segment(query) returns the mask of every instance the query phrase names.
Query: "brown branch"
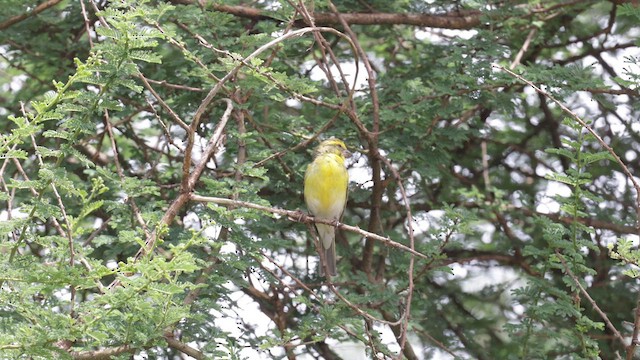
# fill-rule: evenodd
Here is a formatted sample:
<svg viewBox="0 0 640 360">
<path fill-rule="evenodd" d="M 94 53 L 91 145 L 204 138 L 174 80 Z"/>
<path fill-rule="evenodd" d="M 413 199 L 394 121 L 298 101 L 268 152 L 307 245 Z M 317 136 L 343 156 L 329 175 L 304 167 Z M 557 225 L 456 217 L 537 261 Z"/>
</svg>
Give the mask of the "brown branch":
<svg viewBox="0 0 640 360">
<path fill-rule="evenodd" d="M 371 213 L 368 227 L 368 231 L 373 232 L 378 230 L 382 231 L 380 216 L 380 211 L 384 189 L 381 177 L 382 168 L 381 163 L 381 158 L 378 147 L 379 115 L 379 102 L 376 89 L 376 75 L 369 61 L 366 53 L 360 44 L 356 34 L 351 30 L 349 21 L 340 13 L 333 3 L 329 2 L 329 6 L 333 13 L 333 15 L 339 22 L 353 42 L 356 52 L 361 57 L 368 75 L 367 80 L 371 96 L 371 100 L 373 107 L 373 123 L 372 130 L 367 129 L 363 122 L 360 120 L 353 102 L 347 114 L 351 120 L 358 129 L 363 138 L 367 140 L 369 160 L 371 164 L 373 185 L 370 208 Z M 372 270 L 374 243 L 371 238 L 367 238 L 362 254 L 362 264 L 363 272 L 371 277 Z"/>
<path fill-rule="evenodd" d="M 638 337 L 640 332 L 640 297 L 637 301 L 636 306 L 634 313 L 635 317 L 634 322 L 634 326 L 631 341 L 629 345 L 626 350 L 627 352 L 627 360 L 632 360 L 636 348 L 639 343 Z"/>
<path fill-rule="evenodd" d="M 456 358 L 456 354 L 443 343 L 435 338 L 426 331 L 423 329 L 414 329 L 415 332 L 420 334 L 424 336 L 431 342 L 440 348 L 444 351 Z"/>
<path fill-rule="evenodd" d="M 580 281 L 577 277 L 571 270 L 568 265 L 565 259 L 557 249 L 555 252 L 562 264 L 566 272 L 570 277 L 583 295 L 588 301 L 596 312 L 600 315 L 600 317 L 604 320 L 605 324 L 614 335 L 616 340 L 620 341 L 621 344 L 625 345 L 625 340 L 621 333 L 617 329 L 610 320 L 604 311 L 602 311 L 595 301 L 590 295 L 587 291 L 582 285 Z"/>
<path fill-rule="evenodd" d="M 176 339 L 174 335 L 169 332 L 164 333 L 164 338 L 169 346 L 170 347 L 182 353 L 187 355 L 192 358 L 200 360 L 201 359 L 205 359 L 205 355 L 200 351 Z"/>
<path fill-rule="evenodd" d="M 215 152 L 219 145 L 222 138 L 222 132 L 231 114 L 233 108 L 233 104 L 229 99 L 224 99 L 227 103 L 227 107 L 216 129 L 207 146 L 203 152 L 203 156 L 190 174 L 186 173 L 187 177 L 185 184 L 181 189 L 180 195 L 174 201 L 161 219 L 160 223 L 167 226 L 171 223 L 179 211 L 190 199 L 190 194 L 193 190 L 197 181 L 204 170 L 209 159 Z M 151 236 L 147 238 L 145 246 L 140 249 L 136 255 L 135 260 L 139 259 L 153 249 L 158 236 L 159 227 L 157 227 Z"/>
<path fill-rule="evenodd" d="M 405 313 L 403 322 L 401 328 L 401 336 L 397 337 L 401 352 L 413 353 L 411 349 L 406 350 L 407 342 L 407 333 L 409 325 L 409 319 L 411 311 L 411 305 L 414 289 L 414 271 L 415 259 L 412 255 L 410 259 L 408 273 L 408 286 L 405 307 Z M 415 248 L 415 242 L 413 224 L 413 217 L 410 202 L 398 171 L 389 160 L 381 155 L 380 158 L 391 172 L 399 188 L 404 202 L 407 219 L 407 230 L 410 241 L 410 247 L 413 251 Z"/>
<path fill-rule="evenodd" d="M 340 229 L 359 234 L 364 237 L 379 241 L 388 246 L 400 249 L 414 255 L 427 260 L 431 260 L 431 258 L 400 243 L 394 241 L 389 238 L 381 236 L 377 234 L 363 230 L 358 227 L 323 219 L 316 219 L 301 212 L 265 206 L 243 201 L 227 199 L 228 198 L 209 197 L 191 194 L 190 198 L 194 201 L 209 202 L 220 205 L 238 207 L 249 208 L 285 216 L 291 221 L 303 223 L 321 223 L 335 226 Z"/>
<path fill-rule="evenodd" d="M 622 95 L 627 95 L 632 97 L 636 97 L 640 96 L 640 91 L 632 89 L 626 88 L 619 89 L 597 88 L 586 88 L 582 90 L 594 94 L 599 94 Z"/>
<path fill-rule="evenodd" d="M 556 222 L 560 222 L 566 224 L 571 224 L 574 222 L 578 222 L 586 226 L 598 229 L 609 230 L 623 234 L 636 234 L 636 226 L 623 225 L 600 220 L 591 218 L 577 218 L 566 216 L 562 216 L 556 213 L 545 213 L 534 211 L 530 209 L 514 207 L 510 209 L 522 211 L 526 216 L 544 216 Z"/>
<path fill-rule="evenodd" d="M 151 85 L 146 77 L 140 72 L 138 72 L 137 77 L 142 80 L 144 85 L 147 89 L 156 99 L 165 111 L 167 111 L 176 124 L 177 124 L 186 131 L 190 131 L 189 127 L 179 116 L 162 98 L 155 90 Z"/>
<path fill-rule="evenodd" d="M 391 25 L 400 24 L 426 27 L 450 29 L 468 29 L 476 27 L 480 24 L 480 12 L 470 12 L 462 16 L 446 14 L 439 15 L 410 13 L 406 14 L 392 13 L 345 13 L 341 14 L 344 20 L 352 25 Z M 316 13 L 315 17 L 318 24 L 325 24 L 330 25 L 337 24 L 338 21 L 333 14 L 325 13 Z"/>
<path fill-rule="evenodd" d="M 60 3 L 63 0 L 49 0 L 42 3 L 36 7 L 31 11 L 12 17 L 5 21 L 0 24 L 0 30 L 4 30 L 17 23 L 20 22 L 45 10 Z"/>
<path fill-rule="evenodd" d="M 209 92 L 201 102 L 193 117 L 190 127 L 190 131 L 188 131 L 187 145 L 185 151 L 185 159 L 183 165 L 183 173 L 184 175 L 182 185 L 183 189 L 187 187 L 186 179 L 191 165 L 191 153 L 194 143 L 194 136 L 201 119 L 209 105 L 214 98 L 223 87 L 225 83 L 235 76 L 240 70 L 244 66 L 261 53 L 290 38 L 301 36 L 309 32 L 328 32 L 336 34 L 338 36 L 345 37 L 343 34 L 332 28 L 303 28 L 283 35 L 263 45 L 244 58 L 236 58 L 230 53 L 227 54 L 234 60 L 238 62 L 236 66 L 223 77 Z"/>
<path fill-rule="evenodd" d="M 529 48 L 530 45 L 534 37 L 536 36 L 538 29 L 537 27 L 532 27 L 525 41 L 520 49 L 511 63 L 509 67 L 509 69 L 515 69 L 516 66 L 521 63 L 522 58 Z"/>
<path fill-rule="evenodd" d="M 160 80 L 162 81 L 146 78 L 146 80 L 150 83 L 156 84 L 170 89 L 174 89 L 187 91 L 196 92 L 202 92 L 205 91 L 201 88 L 193 87 L 185 85 L 175 84 L 170 83 L 165 80 Z"/>
<path fill-rule="evenodd" d="M 371 321 L 379 322 L 388 325 L 392 327 L 403 327 L 403 319 L 401 318 L 397 320 L 389 321 L 391 320 L 381 319 L 377 318 L 367 312 L 363 310 L 357 305 L 351 302 L 338 291 L 335 287 L 333 283 L 329 283 L 328 285 L 332 292 L 344 303 L 353 310 L 360 316 Z"/>
<path fill-rule="evenodd" d="M 268 255 L 264 251 L 260 251 L 262 256 L 265 258 L 280 270 L 284 274 L 295 282 L 298 286 L 309 294 L 313 300 L 323 304 L 330 304 L 332 300 L 328 300 L 320 296 L 312 290 L 310 286 L 294 275 Z M 330 283 L 329 285 L 332 290 L 340 300 L 344 301 L 346 305 L 350 307 L 368 321 L 374 321 L 391 326 L 399 326 L 399 321 L 391 322 L 382 319 L 378 319 L 360 309 L 358 306 L 350 302 L 340 294 L 335 287 L 336 283 Z M 262 269 L 269 273 L 282 284 L 282 286 L 289 288 L 292 294 L 298 293 L 292 284 L 285 283 L 274 271 L 263 265 L 261 260 L 255 257 L 253 257 L 260 265 Z M 355 339 L 359 340 L 360 336 L 353 333 L 353 331 L 348 327 L 344 325 L 338 325 L 340 328 Z M 329 359 L 326 355 L 333 355 L 333 351 L 325 348 L 321 344 L 325 342 L 317 342 L 318 345 L 325 358 Z M 385 351 L 381 349 L 380 351 L 384 353 Z M 323 287 L 325 284 L 321 284 Z"/>
<path fill-rule="evenodd" d="M 233 109 L 233 103 L 228 99 L 222 99 L 227 102 L 227 107 L 218 125 L 204 150 L 201 158 L 191 173 L 184 174 L 187 178 L 180 190 L 180 194 L 176 197 L 169 207 L 152 233 L 146 235 L 145 245 L 139 249 L 135 256 L 134 261 L 137 261 L 150 252 L 154 248 L 159 235 L 164 230 L 163 226 L 169 226 L 177 215 L 181 208 L 187 204 L 197 181 L 204 170 L 209 159 L 215 152 L 218 148 L 222 137 L 222 130 L 224 129 Z M 116 279 L 109 285 L 109 289 L 113 289 L 120 285 L 120 281 Z"/>
<path fill-rule="evenodd" d="M 481 25 L 480 18 L 481 13 L 477 11 L 470 11 L 466 12 L 460 12 L 440 14 L 436 15 L 432 14 L 414 13 L 341 13 L 342 19 L 351 25 L 395 25 L 400 24 L 424 27 L 451 29 L 470 29 Z M 223 12 L 237 16 L 254 20 L 266 20 L 281 21 L 274 16 L 271 12 L 249 7 L 243 6 L 220 5 L 214 4 L 213 7 L 216 11 Z M 341 20 L 333 13 L 316 12 L 312 14 L 316 26 L 333 26 L 341 24 Z M 311 25 L 305 20 L 301 19 L 295 23 L 299 26 L 306 26 Z M 191 1 L 180 1 L 183 3 Z"/>
<path fill-rule="evenodd" d="M 538 277 L 542 275 L 529 265 L 522 256 L 514 255 L 507 255 L 499 253 L 479 250 L 469 250 L 465 251 L 459 250 L 446 250 L 442 252 L 448 257 L 446 259 L 440 260 L 437 264 L 437 266 L 444 266 L 455 263 L 460 264 L 474 262 L 488 262 L 493 261 L 503 265 L 517 266 L 519 268 L 529 275 Z"/>
<path fill-rule="evenodd" d="M 592 56 L 601 62 L 602 60 L 600 54 L 606 52 L 613 52 L 619 50 L 630 48 L 635 48 L 637 45 L 633 42 L 626 42 L 628 43 L 616 44 L 610 47 L 594 48 L 595 47 L 587 48 L 585 51 L 573 56 L 562 59 L 554 62 L 556 64 L 562 66 L 572 63 L 576 62 L 588 56 Z M 603 64 L 603 67 L 608 70 L 609 73 L 615 73 L 612 68 L 605 64 Z"/>
<path fill-rule="evenodd" d="M 91 22 L 88 15 L 84 2 L 84 0 L 81 0 L 80 3 L 81 7 L 81 11 L 83 18 L 85 26 L 85 33 L 86 33 L 90 48 L 93 49 L 94 46 L 91 34 L 92 34 L 91 29 L 92 29 Z"/>
<path fill-rule="evenodd" d="M 396 324 L 403 320 L 395 320 L 395 317 L 389 311 L 381 310 L 383 317 L 387 322 L 397 323 L 389 326 L 393 333 L 396 339 L 401 339 L 406 332 L 405 324 Z M 402 350 L 398 356 L 398 358 L 402 358 L 402 356 L 409 360 L 415 360 L 419 359 L 413 348 L 410 343 L 406 343 Z"/>
<path fill-rule="evenodd" d="M 70 355 L 76 360 L 106 360 L 110 359 L 114 356 L 129 352 L 133 352 L 136 350 L 128 345 L 124 345 L 116 347 L 102 349 L 98 350 L 77 352 L 71 352 Z"/>
</svg>

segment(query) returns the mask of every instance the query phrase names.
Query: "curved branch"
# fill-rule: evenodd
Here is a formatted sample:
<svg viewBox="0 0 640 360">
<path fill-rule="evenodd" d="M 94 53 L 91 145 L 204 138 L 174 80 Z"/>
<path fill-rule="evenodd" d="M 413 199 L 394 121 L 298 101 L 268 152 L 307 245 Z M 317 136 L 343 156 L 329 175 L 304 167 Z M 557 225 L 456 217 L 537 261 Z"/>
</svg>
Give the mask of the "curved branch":
<svg viewBox="0 0 640 360">
<path fill-rule="evenodd" d="M 31 11 L 12 17 L 5 21 L 0 24 L 0 30 L 4 30 L 17 23 L 20 22 L 45 10 L 60 3 L 63 0 L 49 0 L 40 4 Z"/>
</svg>

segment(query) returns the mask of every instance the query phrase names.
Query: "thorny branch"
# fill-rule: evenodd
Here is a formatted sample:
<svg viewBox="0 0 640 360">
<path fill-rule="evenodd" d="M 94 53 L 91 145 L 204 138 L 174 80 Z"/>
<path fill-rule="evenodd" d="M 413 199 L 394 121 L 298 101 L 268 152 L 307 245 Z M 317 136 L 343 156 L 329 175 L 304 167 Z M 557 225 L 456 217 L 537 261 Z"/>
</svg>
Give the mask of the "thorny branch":
<svg viewBox="0 0 640 360">
<path fill-rule="evenodd" d="M 400 249 L 423 259 L 430 260 L 431 258 L 398 242 L 394 241 L 387 237 L 384 237 L 374 233 L 363 230 L 358 227 L 323 219 L 317 219 L 302 212 L 276 208 L 261 205 L 243 201 L 230 199 L 226 198 L 210 197 L 193 194 L 189 197 L 194 201 L 214 203 L 219 205 L 253 209 L 267 212 L 275 214 L 287 216 L 290 221 L 305 223 L 321 223 L 336 226 L 337 228 L 356 233 L 366 238 L 370 238 L 383 243 L 388 246 Z"/>
</svg>

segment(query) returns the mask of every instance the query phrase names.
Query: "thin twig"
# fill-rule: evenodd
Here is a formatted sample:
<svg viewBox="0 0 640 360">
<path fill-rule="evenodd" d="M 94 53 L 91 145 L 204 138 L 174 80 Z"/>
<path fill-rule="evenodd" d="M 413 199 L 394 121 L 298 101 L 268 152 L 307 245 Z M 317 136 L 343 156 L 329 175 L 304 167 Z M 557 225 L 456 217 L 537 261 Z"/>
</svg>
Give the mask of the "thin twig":
<svg viewBox="0 0 640 360">
<path fill-rule="evenodd" d="M 160 80 L 162 81 L 146 78 L 146 80 L 150 83 L 156 84 L 167 88 L 195 92 L 201 92 L 205 91 L 201 88 L 198 88 L 185 85 L 174 84 L 170 83 L 165 80 Z"/>
<path fill-rule="evenodd" d="M 270 207 L 248 202 L 236 200 L 232 200 L 227 198 L 209 197 L 192 194 L 189 197 L 194 201 L 215 203 L 219 205 L 249 208 L 271 213 L 286 216 L 291 221 L 303 223 L 321 223 L 335 226 L 340 229 L 359 234 L 364 237 L 379 241 L 388 246 L 400 249 L 418 257 L 431 261 L 431 258 L 400 243 L 394 241 L 389 238 L 363 230 L 358 227 L 323 219 L 317 219 L 302 212 Z"/>
<path fill-rule="evenodd" d="M 64 233 L 67 239 L 69 248 L 69 266 L 73 268 L 75 261 L 75 251 L 71 224 L 65 207 L 54 181 L 50 181 L 50 185 L 59 207 L 62 214 L 62 217 L 67 229 Z M 44 162 L 38 150 L 38 146 L 34 134 L 30 133 L 30 138 L 33 149 L 39 164 L 40 168 L 44 168 Z M 71 316 L 74 316 L 76 290 L 75 286 L 69 284 L 70 292 L 70 312 Z M 28 123 L 28 117 L 23 103 L 21 102 L 21 109 L 26 123 Z"/>
<path fill-rule="evenodd" d="M 228 53 L 230 57 L 239 63 L 230 71 L 213 87 L 202 101 L 195 113 L 188 132 L 187 145 L 185 151 L 185 157 L 183 165 L 183 175 L 187 175 L 191 164 L 191 154 L 195 139 L 194 135 L 202 117 L 213 99 L 223 87 L 225 83 L 234 77 L 243 66 L 250 63 L 251 60 L 270 48 L 292 37 L 298 37 L 310 32 L 329 32 L 346 39 L 353 45 L 350 39 L 340 32 L 332 28 L 321 27 L 305 28 L 293 31 L 285 34 L 263 45 L 244 58 L 239 59 Z M 185 189 L 188 185 L 185 183 L 187 176 L 184 176 L 182 185 Z"/>
<path fill-rule="evenodd" d="M 359 315 L 369 320 L 382 323 L 391 326 L 397 326 L 403 324 L 403 318 L 401 318 L 395 322 L 389 321 L 383 319 L 379 319 L 362 310 L 356 305 L 351 302 L 342 295 L 335 287 L 332 283 L 329 283 L 328 286 L 337 297 L 348 306 L 354 310 Z"/>
<path fill-rule="evenodd" d="M 110 27 L 103 16 L 99 15 L 100 11 L 100 10 L 95 2 L 95 0 L 89 0 L 93 8 L 95 14 L 98 18 L 102 26 L 106 28 L 110 28 Z"/>
<path fill-rule="evenodd" d="M 160 224 L 168 226 L 173 220 L 181 208 L 189 201 L 191 193 L 205 168 L 207 163 L 211 157 L 219 147 L 222 137 L 222 133 L 227 123 L 233 109 L 233 103 L 228 99 L 221 99 L 227 103 L 227 107 L 205 149 L 200 160 L 191 173 L 187 175 L 186 187 L 181 187 L 180 195 L 172 202 L 160 221 Z M 140 248 L 135 257 L 136 261 L 151 251 L 155 246 L 158 236 L 158 232 L 162 225 L 158 225 L 151 235 L 147 237 L 144 247 Z M 116 284 L 111 283 L 110 288 Z"/>
<path fill-rule="evenodd" d="M 522 58 L 528 49 L 529 47 L 531 42 L 536 34 L 538 30 L 538 28 L 534 26 L 530 31 L 525 41 L 512 62 L 509 67 L 509 69 L 513 70 L 521 62 Z"/>
<path fill-rule="evenodd" d="M 407 227 L 410 243 L 411 250 L 415 250 L 415 243 L 412 212 L 409 199 L 401 179 L 400 175 L 391 162 L 385 156 L 380 156 L 380 159 L 384 162 L 386 166 L 392 173 L 400 190 L 404 203 L 407 216 Z M 411 305 L 414 289 L 414 270 L 415 260 L 414 256 L 411 256 L 409 265 L 407 294 L 406 298 L 404 320 L 402 326 L 402 334 L 399 340 L 401 351 L 399 352 L 403 354 L 406 344 Z"/>
<path fill-rule="evenodd" d="M 113 153 L 113 159 L 116 170 L 121 182 L 124 183 L 126 178 L 119 160 L 119 153 L 118 148 L 116 144 L 116 139 L 113 131 L 113 127 L 111 123 L 108 110 L 105 110 L 104 115 L 104 123 L 110 142 L 111 149 Z M 142 228 L 147 239 L 150 235 L 150 231 L 148 227 L 134 198 L 128 196 L 127 201 L 131 207 L 135 218 Z"/>
<path fill-rule="evenodd" d="M 138 78 L 140 78 L 147 89 L 156 99 L 161 106 L 165 109 L 178 125 L 184 129 L 184 130 L 189 131 L 189 127 L 179 116 L 162 98 L 153 88 L 150 84 L 147 78 L 140 72 L 138 74 Z"/>
<path fill-rule="evenodd" d="M 364 311 L 344 297 L 335 287 L 333 283 L 327 284 L 334 294 L 342 301 L 348 306 L 361 316 L 373 321 L 393 326 L 399 325 L 401 323 L 401 319 L 395 322 L 388 321 L 383 319 L 379 319 L 375 317 Z M 278 264 L 275 260 L 262 251 L 261 250 L 261 255 L 268 259 L 272 263 L 280 269 L 283 273 L 289 277 L 295 282 L 302 288 L 318 299 L 321 298 L 313 291 L 301 280 L 296 277 L 283 267 Z M 271 274 L 276 278 L 278 278 L 275 274 Z"/>
<path fill-rule="evenodd" d="M 574 282 L 580 291 L 585 297 L 594 309 L 600 316 L 604 320 L 605 324 L 612 332 L 617 340 L 625 346 L 625 340 L 621 333 L 617 329 L 610 320 L 605 312 L 601 310 L 595 301 L 589 294 L 586 290 L 582 285 L 580 281 L 577 277 L 571 270 L 568 265 L 563 255 L 556 249 L 555 253 L 558 257 L 563 265 L 564 269 Z"/>
<path fill-rule="evenodd" d="M 83 18 L 85 26 L 85 29 L 91 50 L 94 46 L 93 41 L 91 35 L 91 27 L 89 19 L 84 2 L 84 0 L 81 0 L 80 3 L 81 7 L 81 11 Z"/>
<path fill-rule="evenodd" d="M 635 350 L 639 342 L 638 338 L 640 333 L 640 296 L 636 302 L 636 307 L 634 313 L 634 324 L 633 331 L 630 343 L 626 350 L 627 352 L 627 360 L 632 360 L 635 353 Z"/>
<path fill-rule="evenodd" d="M 260 251 L 261 255 L 274 265 L 288 277 L 292 279 L 297 285 L 311 295 L 311 299 L 322 301 L 323 304 L 329 304 L 329 301 L 323 299 L 306 284 L 301 280 L 295 276 L 285 268 L 279 264 L 271 257 L 261 250 Z M 283 282 L 282 278 L 278 276 L 273 271 L 262 265 L 258 259 L 255 257 L 253 258 L 261 264 L 261 268 L 268 272 L 284 286 L 291 290 L 292 293 L 297 293 L 297 290 L 290 284 Z M 390 324 L 388 325 L 396 324 L 396 322 L 392 322 L 382 319 L 377 319 L 364 311 L 364 317 L 370 321 L 376 321 L 385 324 Z M 337 325 L 345 332 L 356 339 L 361 341 L 360 336 L 356 334 L 348 327 L 344 325 Z M 361 309 L 347 300 L 344 304 L 346 304 L 359 313 L 363 312 Z M 335 284 L 331 283 L 331 287 L 333 292 L 342 300 L 346 300 L 334 287 Z"/>
</svg>

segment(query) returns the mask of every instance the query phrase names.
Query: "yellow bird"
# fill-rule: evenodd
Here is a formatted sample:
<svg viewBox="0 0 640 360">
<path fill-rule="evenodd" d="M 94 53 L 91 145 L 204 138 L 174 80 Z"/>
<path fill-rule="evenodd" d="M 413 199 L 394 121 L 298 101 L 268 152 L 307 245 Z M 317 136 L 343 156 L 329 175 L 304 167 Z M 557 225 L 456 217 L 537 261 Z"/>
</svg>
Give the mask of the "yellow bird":
<svg viewBox="0 0 640 360">
<path fill-rule="evenodd" d="M 314 152 L 314 160 L 308 166 L 305 174 L 304 187 L 304 196 L 309 212 L 318 219 L 336 221 L 341 219 L 347 201 L 348 181 L 348 174 L 345 164 L 345 159 L 351 156 L 343 141 L 333 138 L 321 142 Z M 331 225 L 316 223 L 315 226 L 320 240 L 321 246 L 325 253 L 326 270 L 328 276 L 337 276 L 335 240 L 335 228 Z M 321 265 L 321 273 L 325 273 L 325 265 Z"/>
</svg>

